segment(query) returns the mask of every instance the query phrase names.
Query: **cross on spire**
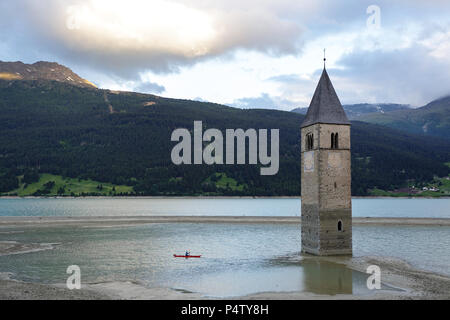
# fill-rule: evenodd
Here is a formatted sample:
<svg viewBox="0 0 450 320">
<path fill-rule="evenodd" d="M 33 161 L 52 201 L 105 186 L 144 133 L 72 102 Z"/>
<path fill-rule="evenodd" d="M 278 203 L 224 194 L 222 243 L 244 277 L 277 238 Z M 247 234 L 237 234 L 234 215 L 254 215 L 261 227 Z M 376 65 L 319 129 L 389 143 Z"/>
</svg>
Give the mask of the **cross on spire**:
<svg viewBox="0 0 450 320">
<path fill-rule="evenodd" d="M 324 62 L 324 70 L 326 67 L 326 50 L 324 47 L 324 60 L 323 58 Z"/>
</svg>

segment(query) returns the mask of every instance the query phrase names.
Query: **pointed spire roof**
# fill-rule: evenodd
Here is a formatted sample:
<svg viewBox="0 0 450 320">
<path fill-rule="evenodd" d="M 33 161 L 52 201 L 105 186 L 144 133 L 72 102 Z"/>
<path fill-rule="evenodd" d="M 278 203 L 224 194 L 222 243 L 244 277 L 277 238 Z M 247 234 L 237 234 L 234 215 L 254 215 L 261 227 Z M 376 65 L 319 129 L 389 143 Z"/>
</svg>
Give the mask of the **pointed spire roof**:
<svg viewBox="0 0 450 320">
<path fill-rule="evenodd" d="M 302 128 L 316 123 L 335 124 L 342 124 L 349 125 L 351 124 L 347 117 L 343 108 L 335 91 L 325 68 L 324 68 L 305 118 L 301 126 Z"/>
</svg>

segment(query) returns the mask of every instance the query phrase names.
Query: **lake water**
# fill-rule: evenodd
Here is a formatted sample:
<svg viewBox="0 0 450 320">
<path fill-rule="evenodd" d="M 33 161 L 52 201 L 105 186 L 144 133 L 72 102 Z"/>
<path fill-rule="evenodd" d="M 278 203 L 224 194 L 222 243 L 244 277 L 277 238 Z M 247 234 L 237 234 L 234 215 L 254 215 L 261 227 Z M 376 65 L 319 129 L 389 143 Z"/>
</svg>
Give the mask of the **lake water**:
<svg viewBox="0 0 450 320">
<path fill-rule="evenodd" d="M 365 284 L 368 275 L 350 270 L 340 265 L 322 262 L 315 258 L 301 259 L 300 225 L 290 224 L 165 223 L 123 227 L 95 228 L 67 227 L 39 228 L 0 228 L 0 241 L 11 241 L 54 244 L 54 249 L 31 253 L 5 256 L 0 256 L 0 272 L 12 272 L 15 278 L 28 281 L 51 283 L 64 283 L 67 278 L 66 270 L 69 265 L 80 265 L 83 282 L 136 281 L 150 287 L 166 287 L 200 293 L 207 296 L 220 297 L 237 296 L 266 291 L 303 291 L 328 294 L 344 293 L 371 294 Z M 294 216 L 300 214 L 300 201 L 294 199 L 0 199 L 0 215 L 44 216 L 129 215 L 237 215 Z M 426 226 L 353 226 L 354 257 L 373 255 L 400 258 L 419 268 L 450 275 L 450 227 Z M 353 216 L 436 217 L 449 217 L 449 199 L 353 199 Z M 190 250 L 192 254 L 203 254 L 201 259 L 173 259 L 173 253 L 183 254 L 185 250 Z"/>
<path fill-rule="evenodd" d="M 178 198 L 168 199 L 150 198 L 136 199 L 38 199 L 32 199 L 0 199 L 0 216 L 150 216 L 154 215 L 171 216 L 184 216 L 188 215 L 199 216 L 301 216 L 301 199 L 182 199 Z M 361 199 L 352 199 L 353 217 L 413 217 L 450 218 L 450 199 L 397 199 L 393 198 Z"/>
</svg>

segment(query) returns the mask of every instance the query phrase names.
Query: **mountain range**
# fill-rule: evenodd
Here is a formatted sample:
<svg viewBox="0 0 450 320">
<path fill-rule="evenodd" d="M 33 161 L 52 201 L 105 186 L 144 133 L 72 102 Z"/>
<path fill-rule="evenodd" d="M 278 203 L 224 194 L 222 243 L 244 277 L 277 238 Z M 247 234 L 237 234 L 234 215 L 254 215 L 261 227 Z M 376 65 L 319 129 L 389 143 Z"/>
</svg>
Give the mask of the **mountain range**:
<svg viewBox="0 0 450 320">
<path fill-rule="evenodd" d="M 343 105 L 344 110 L 347 116 L 351 120 L 358 120 L 362 116 L 370 114 L 382 114 L 387 113 L 392 111 L 403 110 L 409 110 L 412 108 L 408 105 L 396 104 L 391 103 L 375 104 L 362 103 L 360 104 Z M 308 108 L 296 108 L 290 111 L 306 115 Z"/>
<path fill-rule="evenodd" d="M 73 73 L 68 68 L 44 62 L 43 77 L 35 76 L 30 80 L 19 69 L 0 69 L 0 73 L 19 74 L 22 78 L 3 78 L 0 82 L 0 194 L 18 194 L 42 174 L 60 176 L 57 181 L 68 179 L 83 181 L 97 181 L 99 191 L 103 184 L 110 184 L 128 186 L 127 194 L 140 195 L 197 195 L 300 196 L 300 125 L 305 117 L 297 113 L 263 109 L 240 109 L 212 103 L 165 98 L 154 95 L 98 89 Z M 371 189 L 392 190 L 406 185 L 412 181 L 418 185 L 430 181 L 436 176 L 443 177 L 449 175 L 450 169 L 445 163 L 450 162 L 450 140 L 437 137 L 430 139 L 426 135 L 409 133 L 405 131 L 360 121 L 352 121 L 352 195 L 368 195 Z M 201 120 L 205 129 L 216 128 L 222 131 L 229 128 L 280 129 L 280 170 L 276 176 L 261 176 L 259 165 L 174 165 L 171 161 L 171 150 L 176 143 L 171 141 L 171 133 L 178 128 L 187 128 L 192 131 L 195 120 Z M 74 195 L 65 185 L 56 186 L 49 182 L 45 190 L 38 190 L 36 194 L 44 194 L 52 188 L 57 188 L 60 195 Z"/>
<path fill-rule="evenodd" d="M 416 108 L 412 108 L 408 105 L 396 104 L 363 104 L 343 105 L 344 110 L 350 120 L 356 120 L 385 126 L 406 131 L 411 133 L 428 135 L 441 137 L 446 139 L 450 139 L 450 95 L 433 101 L 422 107 Z M 291 110 L 293 112 L 305 115 L 308 108 L 298 108 Z"/>
<path fill-rule="evenodd" d="M 0 80 L 52 80 L 83 87 L 96 87 L 94 84 L 87 80 L 80 77 L 70 69 L 57 63 L 41 61 L 33 64 L 26 64 L 22 62 L 6 62 L 0 61 Z"/>
<path fill-rule="evenodd" d="M 373 113 L 360 116 L 358 120 L 382 125 L 398 129 L 413 133 L 422 134 L 450 139 L 450 95 L 433 101 L 422 107 L 415 109 L 408 109 L 398 110 L 381 114 L 377 114 Z"/>
</svg>

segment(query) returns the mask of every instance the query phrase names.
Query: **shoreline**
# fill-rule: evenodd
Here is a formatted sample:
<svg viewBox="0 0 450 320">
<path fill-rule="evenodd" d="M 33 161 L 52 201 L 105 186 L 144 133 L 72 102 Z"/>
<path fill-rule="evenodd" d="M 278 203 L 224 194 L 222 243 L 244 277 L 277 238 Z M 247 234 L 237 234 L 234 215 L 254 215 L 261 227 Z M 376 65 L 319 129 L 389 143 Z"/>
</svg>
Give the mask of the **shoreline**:
<svg viewBox="0 0 450 320">
<path fill-rule="evenodd" d="M 297 224 L 301 224 L 301 217 L 297 216 L 290 217 L 286 216 L 186 216 L 103 216 L 84 216 L 77 217 L 73 216 L 61 217 L 49 216 L 45 217 L 41 216 L 0 216 L 0 228 L 17 227 L 55 227 L 60 226 L 93 227 L 123 227 L 157 223 L 242 223 Z M 374 217 L 355 217 L 351 220 L 353 225 L 370 225 L 381 226 L 396 225 L 419 226 L 450 226 L 450 218 L 396 218 Z"/>
</svg>

